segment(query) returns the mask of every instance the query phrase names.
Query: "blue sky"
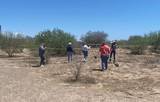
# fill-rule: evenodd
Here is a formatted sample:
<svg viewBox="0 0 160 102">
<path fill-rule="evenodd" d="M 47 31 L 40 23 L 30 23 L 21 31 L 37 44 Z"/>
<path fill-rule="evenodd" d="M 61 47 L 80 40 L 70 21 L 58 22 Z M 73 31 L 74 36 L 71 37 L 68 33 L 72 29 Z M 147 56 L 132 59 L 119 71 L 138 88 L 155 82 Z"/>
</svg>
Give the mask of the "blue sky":
<svg viewBox="0 0 160 102">
<path fill-rule="evenodd" d="M 160 0 L 0 0 L 0 25 L 2 25 L 3 31 L 22 32 L 28 35 L 34 36 L 40 31 L 48 29 L 58 28 L 62 29 L 67 32 L 70 32 L 78 38 L 83 34 L 90 30 L 95 31 L 99 30 L 100 31 L 104 31 L 109 34 L 109 40 L 120 39 L 127 39 L 131 35 L 143 35 L 144 33 L 148 33 L 152 31 L 156 31 L 160 30 Z"/>
</svg>

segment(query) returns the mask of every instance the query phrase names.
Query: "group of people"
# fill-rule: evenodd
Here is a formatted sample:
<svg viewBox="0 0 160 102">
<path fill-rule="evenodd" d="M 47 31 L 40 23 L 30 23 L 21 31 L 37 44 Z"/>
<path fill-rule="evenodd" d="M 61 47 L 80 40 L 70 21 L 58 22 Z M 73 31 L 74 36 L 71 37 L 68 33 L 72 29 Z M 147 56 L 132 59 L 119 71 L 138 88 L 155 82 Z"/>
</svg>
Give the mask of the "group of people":
<svg viewBox="0 0 160 102">
<path fill-rule="evenodd" d="M 110 63 L 112 60 L 112 55 L 113 57 L 113 63 L 115 63 L 116 57 L 116 50 L 117 46 L 116 41 L 112 41 L 111 43 L 111 47 L 105 43 L 102 43 L 99 49 L 101 60 L 102 71 L 107 70 L 108 66 L 108 58 Z"/>
<path fill-rule="evenodd" d="M 69 64 L 72 60 L 72 58 L 74 51 L 72 45 L 72 44 L 73 43 L 69 42 L 67 48 L 66 48 L 68 59 Z M 86 62 L 87 61 L 88 53 L 88 52 L 91 47 L 86 44 L 83 44 L 82 49 L 83 57 L 84 55 L 83 61 Z"/>
<path fill-rule="evenodd" d="M 107 45 L 106 43 L 102 43 L 99 48 L 100 57 L 101 59 L 101 63 L 102 71 L 107 70 L 108 66 L 108 59 L 111 63 L 112 59 L 113 56 L 113 61 L 115 64 L 116 56 L 116 51 L 117 45 L 116 41 L 112 41 L 111 44 L 111 46 Z M 41 60 L 40 62 L 40 66 L 43 67 L 45 64 L 45 51 L 46 47 L 45 44 L 42 44 L 39 48 L 39 56 Z M 68 63 L 72 62 L 73 58 L 73 54 L 74 52 L 73 47 L 71 42 L 69 42 L 66 48 L 67 53 Z M 89 49 L 91 49 L 91 47 L 86 44 L 83 44 L 82 49 L 83 57 L 83 61 L 86 62 L 87 60 Z"/>
</svg>

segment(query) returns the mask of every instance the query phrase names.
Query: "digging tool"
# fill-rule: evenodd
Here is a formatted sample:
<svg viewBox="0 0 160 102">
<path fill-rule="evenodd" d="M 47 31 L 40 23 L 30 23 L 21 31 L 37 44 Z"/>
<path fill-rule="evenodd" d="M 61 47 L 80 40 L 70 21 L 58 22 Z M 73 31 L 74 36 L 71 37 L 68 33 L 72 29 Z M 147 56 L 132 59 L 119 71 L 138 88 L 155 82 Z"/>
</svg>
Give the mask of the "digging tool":
<svg viewBox="0 0 160 102">
<path fill-rule="evenodd" d="M 97 56 L 94 55 L 94 59 L 97 59 Z"/>
<path fill-rule="evenodd" d="M 119 67 L 119 63 L 115 63 L 113 64 L 117 67 Z"/>
</svg>

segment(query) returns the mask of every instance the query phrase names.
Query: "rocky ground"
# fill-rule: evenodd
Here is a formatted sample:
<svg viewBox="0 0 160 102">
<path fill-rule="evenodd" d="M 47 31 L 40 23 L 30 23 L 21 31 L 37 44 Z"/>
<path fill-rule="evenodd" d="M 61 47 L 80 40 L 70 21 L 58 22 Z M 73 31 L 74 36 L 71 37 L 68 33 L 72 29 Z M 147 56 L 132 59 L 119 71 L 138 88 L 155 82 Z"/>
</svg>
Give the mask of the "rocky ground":
<svg viewBox="0 0 160 102">
<path fill-rule="evenodd" d="M 38 58 L 32 57 L 27 53 L 16 56 L 18 57 L 9 58 L 0 53 L 0 98 L 0 102 L 160 102 L 160 55 L 155 54 L 141 55 L 131 55 L 128 50 L 122 49 L 118 49 L 118 57 L 117 62 L 119 63 L 119 67 L 116 67 L 114 64 L 110 63 L 107 71 L 102 72 L 98 69 L 100 69 L 100 60 L 97 56 L 97 59 L 94 58 L 98 53 L 96 49 L 91 49 L 89 57 L 87 62 L 85 63 L 82 62 L 82 56 L 75 55 L 73 63 L 67 63 L 66 57 L 54 57 L 50 59 L 49 64 L 42 68 L 36 66 L 38 63 Z M 77 69 L 80 69 L 79 74 L 78 81 L 74 81 L 77 74 Z"/>
</svg>

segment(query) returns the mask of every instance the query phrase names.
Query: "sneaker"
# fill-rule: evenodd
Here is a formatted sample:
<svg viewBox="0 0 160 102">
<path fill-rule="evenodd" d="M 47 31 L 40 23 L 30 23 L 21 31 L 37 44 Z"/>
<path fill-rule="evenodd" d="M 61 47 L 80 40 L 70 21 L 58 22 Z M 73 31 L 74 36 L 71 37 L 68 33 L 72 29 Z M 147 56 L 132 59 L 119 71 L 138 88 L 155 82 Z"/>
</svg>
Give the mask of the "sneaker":
<svg viewBox="0 0 160 102">
<path fill-rule="evenodd" d="M 83 62 L 86 62 L 86 59 L 83 59 Z"/>
<path fill-rule="evenodd" d="M 106 70 L 105 69 L 101 69 L 102 72 Z"/>
<path fill-rule="evenodd" d="M 107 70 L 107 68 L 103 69 L 106 70 Z"/>
<path fill-rule="evenodd" d="M 42 67 L 44 67 L 44 65 L 39 66 Z"/>
</svg>

